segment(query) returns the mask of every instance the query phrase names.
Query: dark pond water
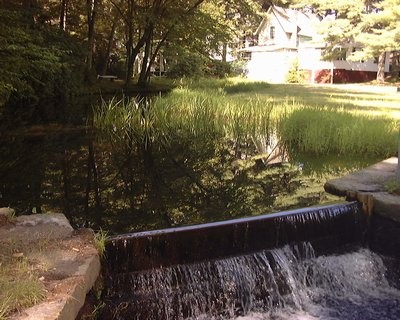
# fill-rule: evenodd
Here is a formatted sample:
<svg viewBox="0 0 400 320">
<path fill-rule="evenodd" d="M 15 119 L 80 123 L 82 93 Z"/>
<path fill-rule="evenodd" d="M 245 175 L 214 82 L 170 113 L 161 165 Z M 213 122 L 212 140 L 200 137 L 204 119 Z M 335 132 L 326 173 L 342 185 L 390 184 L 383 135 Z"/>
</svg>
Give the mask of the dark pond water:
<svg viewBox="0 0 400 320">
<path fill-rule="evenodd" d="M 253 142 L 244 140 L 239 143 L 226 138 L 206 139 L 180 139 L 166 145 L 155 141 L 140 144 L 124 141 L 116 143 L 107 136 L 98 135 L 83 127 L 69 127 L 53 125 L 26 128 L 13 133 L 2 134 L 0 138 L 0 206 L 9 206 L 15 208 L 19 214 L 46 212 L 64 212 L 74 226 L 86 226 L 105 229 L 113 233 L 129 232 L 220 220 L 324 203 L 336 200 L 324 192 L 322 187 L 325 179 L 374 163 L 378 159 L 360 159 L 353 157 L 342 159 L 335 157 L 318 158 L 305 155 L 291 156 L 289 152 L 283 156 L 285 163 L 272 165 L 260 153 Z"/>
<path fill-rule="evenodd" d="M 18 214 L 50 212 L 63 212 L 74 226 L 108 230 L 111 234 L 138 231 L 222 220 L 320 204 L 338 200 L 322 191 L 326 180 L 366 166 L 378 160 L 349 155 L 345 158 L 333 155 L 322 158 L 293 152 L 279 142 L 272 133 L 268 136 L 249 134 L 228 137 L 217 133 L 212 125 L 203 124 L 197 128 L 196 123 L 186 124 L 181 128 L 175 124 L 173 131 L 166 131 L 156 125 L 146 130 L 147 121 L 151 122 L 152 114 L 143 113 L 150 105 L 150 100 L 139 100 L 144 102 L 142 112 L 135 112 L 141 118 L 132 125 L 132 130 L 109 129 L 99 132 L 90 125 L 91 121 L 77 118 L 74 114 L 86 114 L 95 106 L 102 104 L 98 97 L 91 96 L 63 109 L 69 110 L 64 120 L 76 125 L 53 124 L 32 126 L 0 133 L 0 205 L 15 208 Z M 199 128 L 205 134 L 191 134 Z M 120 101 L 133 101 L 128 97 Z"/>
</svg>

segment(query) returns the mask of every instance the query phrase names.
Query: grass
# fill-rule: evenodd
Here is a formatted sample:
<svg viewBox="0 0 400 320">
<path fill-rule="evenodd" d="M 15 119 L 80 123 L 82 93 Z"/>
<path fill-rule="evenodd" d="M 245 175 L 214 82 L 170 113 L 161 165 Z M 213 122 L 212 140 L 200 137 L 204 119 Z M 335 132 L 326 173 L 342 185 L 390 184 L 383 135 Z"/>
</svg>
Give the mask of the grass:
<svg viewBox="0 0 400 320">
<path fill-rule="evenodd" d="M 20 254 L 27 248 L 23 248 L 17 243 L 10 241 L 1 243 L 2 250 L 0 254 L 0 320 L 7 319 L 11 313 L 31 306 L 41 301 L 44 297 L 44 289 L 43 285 L 39 280 L 31 266 L 24 255 Z"/>
<path fill-rule="evenodd" d="M 397 93 L 387 94 L 368 92 L 352 89 L 347 90 L 340 86 L 272 85 L 235 78 L 215 80 L 211 79 L 198 80 L 185 79 L 175 83 L 176 87 L 169 95 L 155 98 L 151 104 L 144 107 L 132 100 L 112 100 L 104 103 L 95 112 L 95 126 L 107 130 L 115 137 L 128 137 L 139 142 L 145 140 L 159 140 L 172 141 L 183 137 L 204 138 L 226 137 L 230 139 L 249 139 L 259 136 L 269 136 L 275 131 L 291 153 L 307 153 L 319 155 L 334 154 L 373 155 L 379 157 L 386 157 L 395 153 L 396 135 L 400 113 L 400 97 Z"/>
<path fill-rule="evenodd" d="M 386 191 L 392 194 L 400 195 L 400 181 L 396 179 L 392 179 L 388 181 L 387 181 L 384 186 Z"/>
<path fill-rule="evenodd" d="M 101 229 L 98 230 L 100 231 L 95 232 L 94 237 L 94 242 L 95 246 L 97 249 L 100 257 L 103 257 L 105 253 L 105 248 L 107 239 L 109 238 L 108 233 L 108 232 Z"/>
<path fill-rule="evenodd" d="M 387 157 L 394 154 L 397 135 L 397 123 L 393 119 L 383 116 L 374 116 L 361 114 L 357 114 L 344 110 L 328 108 L 316 108 L 302 107 L 289 114 L 282 124 L 280 132 L 283 140 L 289 149 L 298 152 L 302 152 L 311 153 L 316 155 L 333 154 L 343 155 L 347 154 L 366 155 L 366 154 Z"/>
</svg>

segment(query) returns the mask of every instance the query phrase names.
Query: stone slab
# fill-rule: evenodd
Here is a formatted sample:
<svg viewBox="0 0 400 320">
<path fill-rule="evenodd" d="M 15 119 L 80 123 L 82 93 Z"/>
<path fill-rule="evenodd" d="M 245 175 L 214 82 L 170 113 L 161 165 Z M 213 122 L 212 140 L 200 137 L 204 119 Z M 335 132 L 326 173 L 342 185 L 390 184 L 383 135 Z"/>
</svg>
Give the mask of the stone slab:
<svg viewBox="0 0 400 320">
<path fill-rule="evenodd" d="M 85 301 L 86 295 L 93 286 L 100 272 L 100 259 L 93 240 L 93 231 L 89 229 L 74 230 L 63 214 L 37 214 L 13 218 L 7 223 L 0 226 L 0 245 L 9 241 L 25 244 L 28 249 L 22 253 L 26 260 L 35 268 L 37 276 L 43 283 L 46 293 L 46 298 L 41 303 L 12 315 L 8 319 L 13 320 L 74 320 L 78 314 Z M 9 214 L 8 208 L 1 210 L 0 211 Z"/>
<path fill-rule="evenodd" d="M 333 195 L 344 196 L 349 200 L 357 200 L 363 203 L 365 211 L 371 214 L 378 214 L 400 223 L 400 196 L 386 192 L 385 187 L 386 182 L 396 178 L 397 161 L 398 157 L 392 157 L 362 170 L 347 175 L 341 178 L 330 180 L 324 186 L 325 190 Z"/>
<path fill-rule="evenodd" d="M 85 302 L 86 295 L 93 286 L 100 271 L 100 265 L 98 256 L 94 255 L 87 258 L 80 263 L 76 273 L 72 275 L 68 275 L 63 279 L 59 281 L 53 281 L 53 294 L 51 298 L 20 313 L 11 318 L 11 320 L 35 320 L 39 319 L 48 320 L 74 320 Z M 68 265 L 64 266 L 68 269 Z"/>
<path fill-rule="evenodd" d="M 332 194 L 340 196 L 347 196 L 349 192 L 353 191 L 356 192 L 381 192 L 385 191 L 384 185 L 386 181 L 395 178 L 397 165 L 397 157 L 393 157 L 373 165 L 362 170 L 349 174 L 337 179 L 333 179 L 327 182 L 324 187 L 326 191 Z"/>
<path fill-rule="evenodd" d="M 0 241 L 12 238 L 14 241 L 35 241 L 41 239 L 62 239 L 71 236 L 74 231 L 66 217 L 62 214 L 53 213 L 55 214 L 36 214 L 25 216 L 18 216 L 13 219 L 5 226 L 0 229 Z"/>
</svg>

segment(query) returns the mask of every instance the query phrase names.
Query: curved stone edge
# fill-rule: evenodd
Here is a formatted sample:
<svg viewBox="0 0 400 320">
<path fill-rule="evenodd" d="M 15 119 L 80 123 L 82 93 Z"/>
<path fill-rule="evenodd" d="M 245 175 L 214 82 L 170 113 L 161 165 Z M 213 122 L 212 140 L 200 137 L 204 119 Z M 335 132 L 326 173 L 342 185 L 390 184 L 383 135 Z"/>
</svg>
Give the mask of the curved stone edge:
<svg viewBox="0 0 400 320">
<path fill-rule="evenodd" d="M 327 192 L 339 196 L 345 196 L 347 200 L 357 200 L 363 204 L 364 211 L 370 215 L 376 214 L 400 223 L 400 196 L 390 194 L 385 191 L 385 183 L 390 180 L 395 178 L 398 158 L 392 157 L 362 170 L 347 175 L 341 178 L 331 180 L 325 183 L 324 188 Z"/>
</svg>

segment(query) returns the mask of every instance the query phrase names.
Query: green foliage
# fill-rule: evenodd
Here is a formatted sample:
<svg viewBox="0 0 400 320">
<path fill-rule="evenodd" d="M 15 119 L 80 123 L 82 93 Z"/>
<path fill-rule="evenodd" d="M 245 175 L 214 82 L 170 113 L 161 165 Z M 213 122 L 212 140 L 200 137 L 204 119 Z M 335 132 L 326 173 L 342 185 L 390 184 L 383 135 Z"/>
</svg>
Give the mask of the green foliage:
<svg viewBox="0 0 400 320">
<path fill-rule="evenodd" d="M 206 71 L 206 75 L 219 78 L 223 78 L 228 76 L 232 74 L 231 66 L 228 62 L 224 62 L 219 60 L 212 60 L 207 64 Z"/>
<path fill-rule="evenodd" d="M 24 11 L 11 11 L 0 9 L 0 70 L 0 108 L 3 107 L 3 112 L 12 117 L 21 117 L 28 120 L 33 117 L 42 118 L 46 116 L 38 113 L 36 107 L 45 101 L 53 99 L 63 100 L 78 90 L 82 82 L 82 52 L 78 43 L 67 35 L 51 28 L 43 28 L 39 26 L 35 28 L 27 28 L 24 22 Z"/>
<path fill-rule="evenodd" d="M 101 229 L 95 233 L 94 236 L 94 241 L 95 245 L 100 257 L 103 257 L 105 253 L 105 250 L 106 242 L 109 237 L 108 232 Z"/>
<path fill-rule="evenodd" d="M 178 55 L 174 57 L 168 70 L 168 76 L 172 78 L 177 78 L 186 77 L 193 78 L 200 77 L 204 76 L 207 59 L 203 56 L 197 53 L 190 52 L 188 51 L 182 50 Z"/>
<path fill-rule="evenodd" d="M 304 83 L 306 75 L 304 71 L 299 69 L 299 62 L 297 58 L 292 62 L 292 64 L 286 76 L 286 82 L 289 83 Z"/>
</svg>

